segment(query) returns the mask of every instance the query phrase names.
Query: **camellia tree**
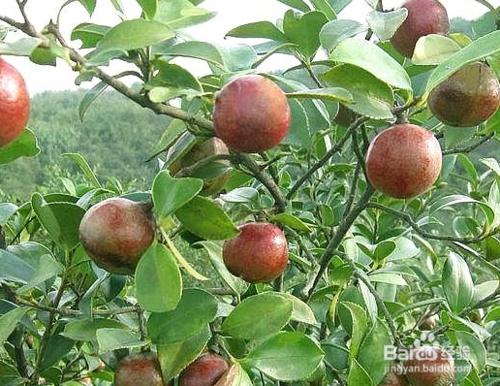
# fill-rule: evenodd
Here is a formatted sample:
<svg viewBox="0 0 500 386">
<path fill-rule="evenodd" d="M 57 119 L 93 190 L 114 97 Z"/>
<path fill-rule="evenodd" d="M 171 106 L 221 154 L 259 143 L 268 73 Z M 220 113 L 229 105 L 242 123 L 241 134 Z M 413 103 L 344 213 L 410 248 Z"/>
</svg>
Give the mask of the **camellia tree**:
<svg viewBox="0 0 500 386">
<path fill-rule="evenodd" d="M 110 1 L 123 21 L 116 25 L 79 24 L 68 37 L 60 33 L 61 11 L 40 31 L 30 22 L 30 0 L 15 0 L 20 10 L 18 20 L 0 14 L 0 164 L 39 153 L 34 132 L 25 128 L 29 115 L 29 99 L 22 75 L 4 59 L 10 55 L 23 56 L 40 65 L 52 65 L 60 58 L 75 70 L 78 85 L 98 80 L 81 101 L 80 118 L 108 87 L 146 108 L 169 118 L 167 128 L 154 149 L 144 149 L 145 156 L 159 162 L 160 170 L 147 192 L 124 191 L 117 180 L 103 181 L 80 154 L 67 154 L 85 176 L 85 186 L 65 182 L 66 191 L 42 195 L 34 191 L 28 203 L 0 203 L 0 385 L 111 385 L 121 386 L 202 385 L 396 385 L 431 386 L 500 384 L 500 289 L 500 167 L 497 159 L 477 157 L 479 146 L 497 146 L 500 138 L 500 30 L 500 13 L 486 0 L 479 1 L 488 12 L 476 21 L 450 20 L 444 6 L 436 0 L 409 0 L 398 10 L 386 10 L 382 1 L 366 0 L 372 7 L 365 24 L 340 18 L 349 0 L 278 0 L 290 7 L 277 23 L 257 20 L 227 32 L 238 44 L 219 45 L 186 39 L 183 30 L 215 16 L 196 0 L 137 0 L 143 11 L 139 18 L 127 20 L 119 0 L 68 0 L 60 8 L 79 2 L 83 19 L 95 11 L 96 3 Z M 296 58 L 297 66 L 262 74 L 260 65 L 277 53 Z M 208 63 L 209 74 L 198 78 L 173 61 L 182 56 Z M 105 68 L 110 61 L 123 61 L 130 69 L 113 75 Z M 193 264 L 193 255 L 203 256 L 207 270 Z M 258 45 L 244 45 L 244 38 L 262 39 Z"/>
</svg>

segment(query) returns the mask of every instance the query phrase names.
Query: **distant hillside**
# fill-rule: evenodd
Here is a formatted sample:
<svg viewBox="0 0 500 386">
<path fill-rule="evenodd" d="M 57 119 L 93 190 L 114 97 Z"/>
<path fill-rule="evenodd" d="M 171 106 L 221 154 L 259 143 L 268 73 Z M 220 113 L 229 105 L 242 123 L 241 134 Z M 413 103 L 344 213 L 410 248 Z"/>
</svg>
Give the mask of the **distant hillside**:
<svg viewBox="0 0 500 386">
<path fill-rule="evenodd" d="M 81 153 L 97 171 L 104 182 L 107 177 L 116 176 L 124 186 L 131 185 L 138 189 L 148 187 L 156 171 L 155 162 L 144 163 L 151 149 L 165 129 L 168 123 L 168 118 L 155 115 L 114 92 L 108 92 L 100 96 L 90 108 L 83 123 L 79 120 L 78 111 L 79 104 L 84 94 L 84 91 L 64 91 L 60 92 L 46 92 L 33 97 L 30 126 L 36 134 L 42 151 L 38 157 L 21 159 L 0 168 L 0 200 L 3 195 L 26 199 L 28 194 L 35 191 L 62 190 L 63 186 L 60 177 L 68 177 L 78 182 L 81 178 L 71 161 L 60 155 L 71 151 Z"/>
</svg>

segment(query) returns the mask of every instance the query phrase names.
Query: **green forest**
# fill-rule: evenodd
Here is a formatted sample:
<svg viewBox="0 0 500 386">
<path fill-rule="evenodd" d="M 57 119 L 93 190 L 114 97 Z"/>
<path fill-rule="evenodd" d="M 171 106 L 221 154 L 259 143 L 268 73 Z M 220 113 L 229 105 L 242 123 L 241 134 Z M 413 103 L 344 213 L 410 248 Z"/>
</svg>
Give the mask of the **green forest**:
<svg viewBox="0 0 500 386">
<path fill-rule="evenodd" d="M 168 124 L 169 118 L 158 116 L 114 92 L 107 92 L 100 96 L 88 110 L 82 123 L 79 116 L 79 105 L 86 91 L 47 91 L 34 96 L 32 100 L 32 112 L 29 126 L 36 134 L 41 151 L 38 157 L 22 158 L 12 163 L 0 166 L 0 199 L 26 200 L 33 191 L 43 192 L 60 191 L 64 189 L 64 178 L 70 179 L 76 184 L 83 182 L 83 177 L 73 162 L 61 154 L 77 152 L 83 155 L 94 169 L 103 182 L 111 183 L 110 179 L 111 175 L 124 185 L 124 190 L 137 189 L 145 189 L 151 182 L 158 168 L 156 161 L 146 162 L 148 156 Z"/>
</svg>

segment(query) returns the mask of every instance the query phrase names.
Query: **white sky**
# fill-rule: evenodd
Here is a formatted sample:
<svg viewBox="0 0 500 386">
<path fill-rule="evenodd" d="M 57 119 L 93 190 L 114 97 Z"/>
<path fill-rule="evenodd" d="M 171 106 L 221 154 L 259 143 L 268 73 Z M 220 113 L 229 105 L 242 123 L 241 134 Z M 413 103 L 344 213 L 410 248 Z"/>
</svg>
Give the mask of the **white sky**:
<svg viewBox="0 0 500 386">
<path fill-rule="evenodd" d="M 236 26 L 254 21 L 265 20 L 275 21 L 283 15 L 287 7 L 275 0 L 206 0 L 201 6 L 217 12 L 217 16 L 208 22 L 185 31 L 195 39 L 212 42 L 220 42 L 227 31 Z M 15 58 L 9 57 L 9 61 L 17 66 L 24 76 L 32 94 L 46 90 L 59 90 L 71 88 L 75 88 L 74 83 L 75 75 L 65 63 L 59 63 L 56 68 L 49 66 L 38 66 L 23 58 Z M 99 0 L 97 8 L 92 19 L 88 21 L 88 15 L 78 3 L 68 6 L 63 13 L 62 20 L 62 30 L 68 37 L 73 27 L 82 22 L 89 21 L 101 24 L 112 25 L 119 22 L 109 1 Z M 30 0 L 28 4 L 28 14 L 36 26 L 41 29 L 50 19 L 55 17 L 60 6 L 65 0 Z M 474 19 L 486 12 L 486 8 L 473 0 L 441 0 L 446 7 L 451 18 L 459 16 L 468 19 Z M 370 9 L 364 0 L 354 0 L 339 17 L 353 19 L 363 22 L 366 14 Z M 7 15 L 19 19 L 15 0 L 1 0 L 0 14 Z M 140 11 L 135 0 L 122 0 L 128 16 L 132 18 L 139 16 Z M 196 60 L 183 60 L 183 64 L 195 74 L 200 75 L 205 72 L 205 67 Z M 284 60 L 290 60 L 283 56 L 277 57 L 266 62 L 262 69 L 285 66 Z M 399 6 L 401 0 L 384 0 L 384 7 L 389 8 Z M 114 66 L 108 70 L 112 73 L 121 71 L 120 67 Z M 500 0 L 490 0 L 492 5 L 496 7 L 500 6 Z M 78 43 L 74 42 L 77 48 Z"/>
</svg>

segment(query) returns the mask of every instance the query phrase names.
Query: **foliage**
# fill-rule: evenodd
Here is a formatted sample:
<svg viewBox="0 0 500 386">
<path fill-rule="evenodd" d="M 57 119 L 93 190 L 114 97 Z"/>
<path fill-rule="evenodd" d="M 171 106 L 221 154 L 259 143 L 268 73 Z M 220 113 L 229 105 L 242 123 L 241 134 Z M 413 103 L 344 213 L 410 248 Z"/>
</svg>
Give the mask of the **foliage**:
<svg viewBox="0 0 500 386">
<path fill-rule="evenodd" d="M 2 170 L 2 190 L 7 183 L 21 200 L 5 200 L 0 206 L 0 385 L 76 385 L 87 379 L 96 385 L 111 385 L 117 362 L 131 351 L 154 350 L 158 355 L 166 383 L 175 378 L 206 349 L 219 352 L 233 364 L 222 380 L 224 385 L 275 384 L 376 385 L 381 382 L 391 361 L 383 355 L 385 347 L 411 347 L 423 341 L 447 347 L 468 348 L 470 353 L 457 358 L 456 380 L 459 385 L 495 385 L 500 380 L 499 306 L 500 210 L 499 113 L 478 127 L 459 129 L 441 125 L 425 106 L 428 93 L 463 65 L 485 59 L 498 72 L 499 40 L 498 15 L 494 8 L 478 21 L 453 20 L 450 38 L 426 39 L 418 43 L 413 61 L 401 58 L 387 41 L 395 31 L 405 15 L 383 12 L 383 1 L 368 1 L 373 8 L 366 26 L 339 18 L 348 1 L 324 0 L 279 0 L 290 8 L 277 23 L 258 21 L 228 31 L 230 37 L 266 39 L 265 44 L 217 46 L 207 42 L 185 40 L 184 29 L 214 17 L 199 0 L 140 0 L 144 15 L 109 27 L 85 23 L 74 28 L 71 39 L 81 41 L 85 54 L 70 47 L 53 20 L 39 33 L 31 23 L 26 0 L 18 1 L 23 23 L 0 15 L 0 20 L 27 36 L 12 42 L 10 30 L 0 30 L 0 54 L 26 56 L 38 64 L 49 65 L 58 57 L 73 65 L 79 82 L 98 81 L 86 94 L 48 93 L 35 97 L 32 124 L 40 144 L 28 132 L 0 152 L 0 164 L 19 160 Z M 203 197 L 202 180 L 228 171 L 217 162 L 198 165 L 193 176 L 170 176 L 167 168 L 187 154 L 197 141 L 213 136 L 212 114 L 215 94 L 234 76 L 260 71 L 258 66 L 276 52 L 294 56 L 301 65 L 266 75 L 288 94 L 292 118 L 290 133 L 281 146 L 261 154 L 230 153 L 232 175 L 220 197 Z M 397 120 L 420 124 L 434 133 L 443 147 L 444 163 L 440 178 L 431 190 L 414 199 L 396 200 L 374 191 L 364 174 L 364 160 L 370 139 Z M 153 205 L 158 238 L 144 255 L 133 278 L 109 274 L 95 266 L 78 242 L 78 225 L 85 211 L 93 204 L 114 195 Z M 284 274 L 273 283 L 249 284 L 229 273 L 222 260 L 222 242 L 238 234 L 237 225 L 253 220 L 275 222 L 283 228 L 289 242 L 290 262 Z M 207 62 L 211 73 L 198 79 L 172 60 L 178 57 L 188 57 Z M 111 59 L 125 61 L 135 69 L 112 76 L 105 67 Z M 439 324 L 426 336 L 420 329 L 428 316 L 440 314 Z M 96 0 L 77 0 L 90 15 L 95 11 Z M 487 142 L 492 157 L 480 158 L 475 151 Z M 75 122 L 77 97 L 83 125 Z M 138 81 L 132 88 L 121 79 L 126 76 Z M 118 13 L 123 14 L 120 0 L 111 0 Z M 42 153 L 31 161 L 19 158 L 37 154 L 39 145 Z M 153 111 L 146 114 L 131 102 Z M 328 57 L 317 61 L 319 50 Z M 346 125 L 342 113 L 353 118 Z M 157 164 L 163 169 L 154 177 Z M 123 96 L 108 92 L 111 87 Z"/>
</svg>

